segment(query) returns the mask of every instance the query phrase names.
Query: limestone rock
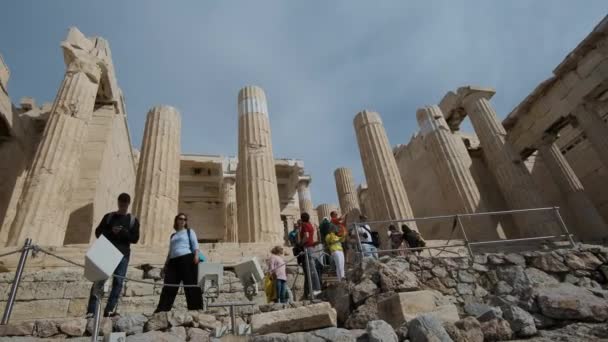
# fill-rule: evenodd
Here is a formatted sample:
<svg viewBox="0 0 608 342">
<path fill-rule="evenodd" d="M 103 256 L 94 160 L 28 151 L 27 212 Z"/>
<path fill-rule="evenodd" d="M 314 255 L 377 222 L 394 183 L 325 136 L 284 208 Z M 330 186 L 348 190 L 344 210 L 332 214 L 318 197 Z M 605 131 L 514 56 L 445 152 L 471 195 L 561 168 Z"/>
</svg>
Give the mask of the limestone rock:
<svg viewBox="0 0 608 342">
<path fill-rule="evenodd" d="M 145 323 L 144 327 L 144 331 L 149 331 L 164 330 L 168 328 L 169 328 L 168 314 L 170 314 L 167 312 L 158 312 L 149 317 L 147 322 Z"/>
<path fill-rule="evenodd" d="M 335 341 L 352 342 L 356 342 L 358 337 L 360 334 L 353 334 L 353 332 L 346 329 L 333 327 L 317 330 L 312 332 L 312 335 L 321 338 L 325 341 Z"/>
<path fill-rule="evenodd" d="M 100 320 L 99 334 L 101 336 L 105 336 L 111 334 L 113 330 L 113 323 L 111 319 L 106 317 L 105 317 Z M 86 331 L 90 334 L 92 334 L 94 330 L 94 319 L 92 318 L 87 320 L 86 325 Z"/>
<path fill-rule="evenodd" d="M 526 261 L 524 257 L 522 255 L 514 253 L 509 253 L 504 256 L 504 260 L 509 263 L 512 264 L 526 267 Z"/>
<path fill-rule="evenodd" d="M 351 297 L 347 282 L 346 284 L 343 282 L 330 285 L 323 291 L 323 295 L 330 303 L 337 313 L 338 324 L 342 325 L 345 322 L 349 315 L 351 311 Z M 358 285 L 367 283 L 365 281 Z M 373 286 L 376 285 L 372 282 Z M 356 292 L 355 290 L 352 291 Z"/>
<path fill-rule="evenodd" d="M 187 335 L 186 328 L 182 326 L 174 326 L 169 329 L 169 334 L 170 334 L 179 338 L 184 341 L 187 339 Z"/>
<path fill-rule="evenodd" d="M 524 337 L 529 337 L 535 335 L 537 331 L 534 318 L 531 314 L 524 310 L 516 306 L 508 306 L 503 308 L 503 316 L 509 323 L 512 330 L 517 336 Z"/>
<path fill-rule="evenodd" d="M 593 253 L 589 252 L 581 252 L 574 254 L 568 254 L 564 257 L 566 265 L 570 267 L 571 269 L 576 270 L 594 270 L 598 268 L 602 263 Z"/>
<path fill-rule="evenodd" d="M 335 327 L 337 323 L 337 316 L 336 312 L 329 303 L 324 302 L 307 306 L 274 312 L 256 314 L 251 317 L 251 322 L 252 330 L 259 334 L 263 334 L 277 332 L 289 333 L 293 332 L 311 330 L 329 327 Z"/>
<path fill-rule="evenodd" d="M 376 320 L 368 322 L 366 330 L 368 335 L 369 342 L 399 342 L 396 333 L 390 325 L 384 321 L 380 320 Z"/>
<path fill-rule="evenodd" d="M 415 274 L 411 272 L 407 271 L 401 272 L 397 272 L 393 269 L 385 265 L 381 264 L 379 269 L 380 283 L 381 288 L 383 292 L 394 291 L 400 292 L 401 291 L 416 291 L 419 287 L 419 283 L 417 278 Z"/>
<path fill-rule="evenodd" d="M 480 315 L 476 317 L 479 322 L 487 322 L 493 320 L 498 319 L 503 317 L 503 313 L 501 309 L 497 307 L 489 307 L 489 309 L 484 312 Z"/>
<path fill-rule="evenodd" d="M 169 333 L 164 333 L 160 331 L 148 331 L 148 332 L 127 336 L 127 342 L 147 342 L 151 341 L 158 342 L 183 342 L 184 340 L 176 336 Z"/>
<path fill-rule="evenodd" d="M 357 309 L 350 314 L 344 324 L 345 327 L 349 329 L 365 329 L 368 321 L 379 320 L 378 311 L 378 306 L 377 308 L 378 299 L 374 297 L 371 297 L 366 300 L 364 304 L 359 306 Z"/>
<path fill-rule="evenodd" d="M 484 339 L 488 341 L 505 341 L 511 339 L 513 334 L 510 326 L 508 322 L 500 317 L 495 319 L 481 323 L 481 329 L 484 335 Z"/>
<path fill-rule="evenodd" d="M 193 321 L 193 317 L 192 316 L 189 312 L 185 311 L 171 311 L 171 312 L 167 314 L 167 319 L 170 326 L 191 326 Z"/>
<path fill-rule="evenodd" d="M 542 314 L 548 317 L 556 319 L 565 320 L 604 321 L 608 319 L 608 301 L 593 295 L 592 293 L 585 289 L 566 283 L 561 283 L 556 285 L 548 285 L 538 290 L 537 302 Z"/>
<path fill-rule="evenodd" d="M 353 301 L 355 304 L 360 303 L 372 296 L 376 294 L 379 290 L 377 285 L 370 278 L 365 279 L 354 287 L 351 292 Z"/>
<path fill-rule="evenodd" d="M 79 336 L 83 336 L 86 330 L 87 326 L 87 319 L 71 319 L 63 322 L 59 325 L 59 330 L 69 336 L 73 336 L 77 337 Z"/>
<path fill-rule="evenodd" d="M 189 341 L 194 342 L 209 342 L 210 338 L 210 333 L 202 329 L 198 328 L 189 328 L 187 332 L 188 337 Z"/>
<path fill-rule="evenodd" d="M 466 303 L 465 304 L 463 308 L 465 313 L 471 316 L 477 317 L 481 316 L 487 312 L 496 310 L 500 311 L 500 309 L 491 306 L 486 304 L 478 303 L 473 303 Z"/>
<path fill-rule="evenodd" d="M 0 336 L 29 336 L 33 335 L 35 326 L 35 322 L 21 322 L 19 323 L 12 323 L 5 325 L 0 325 Z"/>
<path fill-rule="evenodd" d="M 484 336 L 479 321 L 472 317 L 468 317 L 453 324 L 459 329 L 459 339 L 455 339 L 456 342 L 483 342 Z"/>
<path fill-rule="evenodd" d="M 312 334 L 313 333 L 303 332 L 296 332 L 298 333 L 293 333 L 288 335 L 288 341 L 291 342 L 326 342 L 326 340 L 325 339 Z"/>
<path fill-rule="evenodd" d="M 412 320 L 408 325 L 408 336 L 412 342 L 452 342 L 452 340 L 442 325 L 441 321 L 433 316 L 426 315 L 422 315 Z"/>
<path fill-rule="evenodd" d="M 431 315 L 443 321 L 447 321 L 454 322 L 459 320 L 457 308 L 452 304 L 448 304 L 440 303 L 442 299 L 440 294 L 433 291 L 424 290 L 419 291 L 400 293 L 395 294 L 383 300 L 378 302 L 378 307 L 379 317 L 387 322 L 394 328 L 396 328 L 416 317 L 423 314 Z"/>
<path fill-rule="evenodd" d="M 271 333 L 271 334 L 255 336 L 250 339 L 250 341 L 255 342 L 288 342 L 289 340 L 288 335 L 283 333 Z"/>
<path fill-rule="evenodd" d="M 526 274 L 530 282 L 534 286 L 540 286 L 548 284 L 556 284 L 560 282 L 552 276 L 543 271 L 536 268 L 530 267 L 525 270 L 525 274 Z"/>
<path fill-rule="evenodd" d="M 407 340 L 408 334 L 408 323 L 403 323 L 401 326 L 394 330 L 398 338 L 398 341 L 402 341 Z"/>
<path fill-rule="evenodd" d="M 44 338 L 50 337 L 55 335 L 59 333 L 58 327 L 56 323 L 56 322 L 48 320 L 41 320 L 36 322 L 36 336 Z"/>
<path fill-rule="evenodd" d="M 116 331 L 124 332 L 128 335 L 136 334 L 139 333 L 143 333 L 144 329 L 144 326 L 148 319 L 142 314 L 126 314 L 128 315 L 121 316 L 115 321 Z"/>
<path fill-rule="evenodd" d="M 531 265 L 537 268 L 546 272 L 567 272 L 569 269 L 564 263 L 561 256 L 556 253 L 549 253 L 547 254 L 543 254 L 537 257 L 533 257 L 531 261 Z"/>
<path fill-rule="evenodd" d="M 530 282 L 522 266 L 505 266 L 501 267 L 498 267 L 496 272 L 499 279 L 504 281 L 511 285 L 516 293 L 523 293 L 528 291 L 530 287 Z"/>
<path fill-rule="evenodd" d="M 191 311 L 190 313 L 195 323 L 197 323 L 199 328 L 210 329 L 208 330 L 213 330 L 220 327 L 221 326 L 221 322 L 217 321 L 216 317 L 212 315 L 203 313 L 202 311 Z"/>
</svg>

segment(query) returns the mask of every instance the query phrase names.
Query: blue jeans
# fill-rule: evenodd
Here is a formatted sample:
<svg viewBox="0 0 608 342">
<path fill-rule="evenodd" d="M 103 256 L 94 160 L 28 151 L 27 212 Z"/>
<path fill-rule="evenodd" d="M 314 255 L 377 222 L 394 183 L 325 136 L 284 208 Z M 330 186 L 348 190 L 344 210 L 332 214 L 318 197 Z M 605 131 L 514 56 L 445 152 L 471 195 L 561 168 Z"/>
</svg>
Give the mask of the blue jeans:
<svg viewBox="0 0 608 342">
<path fill-rule="evenodd" d="M 377 259 L 378 258 L 377 249 L 376 247 L 370 244 L 364 243 L 362 243 L 362 247 L 363 257 L 371 257 L 375 259 Z"/>
<path fill-rule="evenodd" d="M 112 288 L 104 311 L 104 315 L 108 315 L 110 313 L 114 311 L 121 293 L 123 286 L 124 280 L 121 278 L 113 277 L 112 284 Z M 93 295 L 96 288 L 102 291 L 105 281 L 101 281 L 93 284 L 90 294 L 87 310 L 87 314 L 94 314 L 97 303 L 97 298 Z M 124 256 L 116 268 L 114 274 L 121 276 L 126 276 L 129 260 L 129 256 Z"/>
<path fill-rule="evenodd" d="M 288 303 L 287 296 L 286 280 L 277 279 L 275 280 L 277 295 L 277 302 L 280 303 Z"/>
</svg>

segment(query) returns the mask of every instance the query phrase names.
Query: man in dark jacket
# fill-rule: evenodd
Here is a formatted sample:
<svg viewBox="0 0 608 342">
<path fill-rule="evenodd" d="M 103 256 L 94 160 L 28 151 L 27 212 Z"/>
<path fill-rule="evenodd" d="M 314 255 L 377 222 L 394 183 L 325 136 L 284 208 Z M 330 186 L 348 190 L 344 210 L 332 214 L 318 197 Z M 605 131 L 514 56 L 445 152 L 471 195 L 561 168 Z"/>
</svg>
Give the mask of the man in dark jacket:
<svg viewBox="0 0 608 342">
<path fill-rule="evenodd" d="M 107 213 L 102 219 L 95 231 L 97 239 L 102 235 L 108 239 L 124 256 L 113 273 L 121 277 L 126 275 L 130 256 L 130 245 L 138 242 L 139 238 L 139 223 L 136 217 L 129 213 L 128 210 L 131 200 L 130 195 L 123 193 L 118 196 L 118 210 L 115 212 Z M 124 280 L 113 276 L 112 287 L 104 313 L 104 318 L 113 314 L 122 290 Z M 93 316 L 97 303 L 97 297 L 93 295 L 95 291 L 102 291 L 105 282 L 95 282 L 92 287 L 87 310 L 87 317 Z"/>
</svg>

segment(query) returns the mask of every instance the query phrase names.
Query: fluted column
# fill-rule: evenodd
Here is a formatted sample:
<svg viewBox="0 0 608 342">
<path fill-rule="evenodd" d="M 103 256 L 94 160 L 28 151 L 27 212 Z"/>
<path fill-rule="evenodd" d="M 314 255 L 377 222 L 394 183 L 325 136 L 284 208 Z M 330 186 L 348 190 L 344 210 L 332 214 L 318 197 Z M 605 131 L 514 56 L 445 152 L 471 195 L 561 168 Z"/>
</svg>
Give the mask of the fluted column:
<svg viewBox="0 0 608 342">
<path fill-rule="evenodd" d="M 506 140 L 506 131 L 498 120 L 496 113 L 489 101 L 489 99 L 495 92 L 471 89 L 463 99 L 463 104 L 481 144 L 488 167 L 494 175 L 498 185 L 510 209 L 526 209 L 544 207 L 544 202 L 532 178 L 518 154 Z M 519 237 L 525 237 L 545 235 L 559 232 L 557 225 L 549 223 L 553 218 L 546 212 L 515 214 L 513 217 L 518 227 L 516 232 L 507 232 L 508 238 Z"/>
<path fill-rule="evenodd" d="M 418 109 L 416 115 L 425 144 L 430 151 L 434 160 L 434 165 L 437 171 L 438 179 L 445 196 L 452 202 L 451 204 L 456 213 L 471 213 L 487 211 L 481 200 L 481 195 L 470 171 L 472 163 L 470 156 L 462 140 L 454 135 L 451 131 L 440 108 L 436 104 Z M 478 217 L 467 224 L 468 238 L 487 240 L 499 238 L 502 233 L 497 232 L 497 224 L 492 222 L 491 217 Z"/>
<path fill-rule="evenodd" d="M 140 244 L 148 246 L 163 246 L 169 244 L 169 238 L 173 230 L 174 218 L 178 211 L 181 123 L 180 113 L 174 108 L 169 106 L 156 106 L 151 109 L 147 115 L 136 179 L 136 191 L 133 210 L 139 219 L 142 227 L 141 231 Z"/>
<path fill-rule="evenodd" d="M 355 116 L 354 123 L 361 158 L 372 202 L 375 220 L 393 220 L 407 218 L 413 218 L 413 212 L 401 178 L 398 169 L 396 162 L 379 114 L 371 111 L 362 111 Z M 382 235 L 381 242 L 384 247 L 388 246 L 388 224 L 377 227 Z M 417 230 L 416 222 L 411 222 L 407 224 L 412 230 Z"/>
<path fill-rule="evenodd" d="M 319 222 L 317 216 L 315 214 L 313 205 L 312 198 L 309 186 L 311 181 L 309 177 L 300 179 L 298 182 L 297 189 L 299 203 L 300 213 L 307 212 L 310 216 L 310 222 L 314 225 L 318 226 Z"/>
<path fill-rule="evenodd" d="M 271 138 L 271 133 L 265 93 L 261 88 L 254 86 L 249 86 L 240 90 L 238 98 L 239 122 L 239 140 L 236 193 L 237 191 L 239 242 L 279 242 L 283 240 L 283 225 L 281 220 L 278 190 Z"/>
<path fill-rule="evenodd" d="M 21 245 L 26 238 L 32 238 L 34 242 L 44 245 L 58 246 L 63 244 L 70 210 L 69 203 L 78 176 L 80 161 L 88 124 L 91 119 L 99 86 L 101 71 L 97 60 L 90 57 L 82 56 L 70 61 L 52 109 L 40 143 L 35 156 L 33 165 L 26 179 L 9 237 L 8 245 Z"/>
<path fill-rule="evenodd" d="M 371 205 L 368 188 L 366 184 L 360 184 L 357 189 L 357 193 L 358 199 L 361 209 L 362 214 L 366 216 L 368 220 L 374 220 L 374 216 L 372 204 Z"/>
<path fill-rule="evenodd" d="M 608 125 L 603 120 L 595 107 L 587 105 L 583 105 L 576 108 L 573 113 L 575 118 L 575 125 L 582 130 L 590 143 L 590 144 L 599 157 L 605 167 L 608 168 Z"/>
<path fill-rule="evenodd" d="M 236 198 L 235 179 L 233 175 L 229 177 L 224 177 L 222 188 L 224 208 L 224 225 L 225 231 L 224 242 L 238 242 L 238 229 L 237 206 Z"/>
<path fill-rule="evenodd" d="M 570 208 L 576 219 L 577 224 L 574 234 L 578 235 L 581 239 L 596 239 L 608 236 L 608 227 L 594 205 L 586 194 L 583 186 L 579 179 L 557 146 L 553 141 L 554 139 L 544 140 L 539 146 L 539 153 L 548 170 Z"/>
<path fill-rule="evenodd" d="M 330 204 L 324 203 L 319 205 L 316 209 L 318 220 L 320 222 L 325 218 L 330 218 L 330 213 L 333 211 L 340 212 L 335 204 Z"/>
<path fill-rule="evenodd" d="M 339 168 L 334 171 L 334 174 L 337 193 L 340 205 L 341 212 L 346 214 L 350 213 L 354 209 L 360 209 L 360 207 L 357 195 L 357 191 L 355 187 L 352 172 L 349 168 Z"/>
</svg>

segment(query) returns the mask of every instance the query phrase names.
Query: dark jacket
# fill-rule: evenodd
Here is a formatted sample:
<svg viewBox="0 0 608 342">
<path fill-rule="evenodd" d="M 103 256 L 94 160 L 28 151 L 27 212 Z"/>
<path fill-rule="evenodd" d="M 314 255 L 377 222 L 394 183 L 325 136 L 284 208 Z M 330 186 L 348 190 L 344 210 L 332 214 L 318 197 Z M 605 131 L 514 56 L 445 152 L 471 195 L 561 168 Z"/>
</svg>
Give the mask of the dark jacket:
<svg viewBox="0 0 608 342">
<path fill-rule="evenodd" d="M 139 242 L 139 222 L 136 217 L 131 227 L 131 214 L 123 215 L 116 213 L 107 213 L 102 219 L 95 231 L 95 234 L 98 239 L 102 234 L 125 256 L 130 256 L 130 244 Z M 115 234 L 111 229 L 116 226 L 123 226 L 119 233 Z"/>
</svg>

